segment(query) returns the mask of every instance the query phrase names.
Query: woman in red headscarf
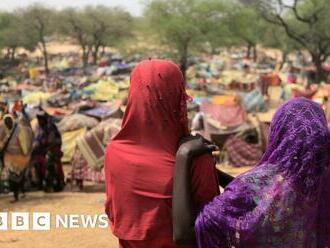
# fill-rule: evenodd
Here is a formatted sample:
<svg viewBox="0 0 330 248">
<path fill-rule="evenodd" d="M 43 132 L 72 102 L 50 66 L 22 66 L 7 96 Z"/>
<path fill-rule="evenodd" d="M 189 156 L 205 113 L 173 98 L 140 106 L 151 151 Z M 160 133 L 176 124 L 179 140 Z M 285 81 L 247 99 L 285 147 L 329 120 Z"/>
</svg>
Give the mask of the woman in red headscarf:
<svg viewBox="0 0 330 248">
<path fill-rule="evenodd" d="M 179 69 L 174 63 L 164 60 L 148 60 L 140 63 L 135 67 L 132 73 L 127 106 L 122 124 L 122 129 L 107 147 L 105 164 L 106 190 L 107 197 L 106 208 L 113 232 L 119 239 L 120 247 L 167 248 L 179 247 L 173 243 L 172 212 L 172 197 L 175 156 L 181 139 L 189 134 L 186 103 L 187 97 L 184 86 L 183 76 Z M 206 203 L 219 193 L 219 188 L 215 168 L 215 163 L 211 156 L 203 155 L 195 159 L 192 171 L 192 189 L 195 203 L 201 206 Z"/>
</svg>

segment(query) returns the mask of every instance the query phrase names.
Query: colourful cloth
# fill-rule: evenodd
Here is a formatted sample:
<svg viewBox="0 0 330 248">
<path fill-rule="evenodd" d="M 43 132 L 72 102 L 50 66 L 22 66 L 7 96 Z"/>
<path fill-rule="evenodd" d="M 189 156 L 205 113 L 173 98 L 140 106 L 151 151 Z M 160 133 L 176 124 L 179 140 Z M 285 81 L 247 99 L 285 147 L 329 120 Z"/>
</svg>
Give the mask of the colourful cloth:
<svg viewBox="0 0 330 248">
<path fill-rule="evenodd" d="M 330 182 L 329 172 L 330 156 L 330 135 L 324 113 L 318 104 L 303 98 L 298 98 L 288 102 L 278 109 L 271 124 L 268 147 L 260 162 L 251 170 L 239 176 L 230 184 L 226 187 L 224 193 L 217 197 L 210 203 L 204 206 L 197 218 L 195 228 L 199 247 L 215 248 L 224 247 L 330 247 L 330 225 L 329 220 L 330 214 L 329 210 L 330 200 L 329 190 Z"/>
<path fill-rule="evenodd" d="M 82 154 L 79 149 L 76 149 L 74 154 L 72 162 L 71 179 L 76 180 L 83 180 L 85 179 L 85 175 L 87 168 L 87 162 L 84 158 Z"/>
<path fill-rule="evenodd" d="M 85 115 L 81 114 L 72 114 L 74 115 L 67 116 L 62 119 L 57 125 L 58 128 L 61 133 L 77 130 L 83 128 L 85 128 L 90 129 L 98 125 L 99 122 L 94 118 L 93 117 L 89 117 Z"/>
<path fill-rule="evenodd" d="M 96 183 L 103 183 L 105 182 L 104 171 L 103 169 L 99 171 L 94 170 L 93 168 L 88 165 L 87 161 L 84 157 L 79 149 L 76 149 L 72 162 L 71 179 L 76 180 L 90 181 Z"/>
<path fill-rule="evenodd" d="M 17 123 L 17 125 L 11 137 L 5 152 L 4 159 L 5 165 L 12 173 L 20 174 L 29 164 L 32 147 L 33 138 L 33 134 L 32 129 L 28 121 L 25 120 L 24 117 L 21 117 L 16 121 L 13 119 L 14 124 Z M 10 135 L 12 131 L 7 129 L 3 122 L 0 125 L 0 139 L 2 142 L 6 142 Z"/>
<path fill-rule="evenodd" d="M 121 119 L 109 119 L 109 120 L 102 122 L 96 127 L 89 131 L 84 135 L 77 139 L 77 145 L 83 156 L 87 161 L 88 165 L 91 169 L 95 171 L 99 171 L 103 168 L 104 164 L 104 159 L 105 149 L 106 145 L 112 137 L 116 135 L 120 129 Z"/>
<path fill-rule="evenodd" d="M 182 74 L 177 66 L 171 62 L 163 60 L 148 60 L 140 63 L 136 66 L 131 75 L 131 83 L 129 91 L 128 104 L 124 117 L 121 130 L 108 146 L 106 152 L 105 169 L 107 198 L 106 211 L 109 217 L 114 234 L 120 239 L 128 242 L 127 247 L 139 247 L 135 241 L 140 240 L 148 243 L 148 247 L 159 247 L 159 240 L 166 240 L 162 247 L 177 247 L 172 240 L 173 231 L 171 214 L 174 166 L 176 153 L 179 141 L 183 136 L 188 135 L 187 107 L 186 103 L 187 97 L 184 87 Z M 195 160 L 192 175 L 195 200 L 198 204 L 205 203 L 220 192 L 219 191 L 213 159 L 206 155 Z"/>
<path fill-rule="evenodd" d="M 253 166 L 259 161 L 262 156 L 263 152 L 262 151 L 261 145 L 257 144 L 250 144 L 246 142 L 238 137 L 233 136 L 233 137 L 228 138 L 228 140 L 226 141 L 224 146 L 228 156 L 228 158 L 230 165 L 237 167 L 249 166 Z"/>
<path fill-rule="evenodd" d="M 68 132 L 63 133 L 62 136 L 62 149 L 63 153 L 62 162 L 69 162 L 72 160 L 74 153 L 76 145 L 77 139 L 82 136 L 86 133 L 86 128 L 82 128 L 80 129 Z"/>
<path fill-rule="evenodd" d="M 46 100 L 50 98 L 51 96 L 51 94 L 49 93 L 38 91 L 28 92 L 30 91 L 24 91 L 22 92 L 23 98 L 23 100 L 22 98 L 24 104 L 39 104 L 44 100 Z"/>
<path fill-rule="evenodd" d="M 219 128 L 223 128 L 239 126 L 245 122 L 247 118 L 247 115 L 245 111 L 242 107 L 242 106 L 237 103 L 233 105 L 227 105 L 213 104 L 208 102 L 204 102 L 201 106 L 201 110 L 205 115 L 206 116 L 206 120 L 209 124 L 213 125 L 213 123 Z"/>
<path fill-rule="evenodd" d="M 86 94 L 87 92 L 91 94 L 91 99 L 99 101 L 109 101 L 114 99 L 115 97 L 119 92 L 119 86 L 114 82 L 110 80 L 101 80 L 96 83 L 88 86 L 83 89 L 83 90 Z"/>
<path fill-rule="evenodd" d="M 246 111 L 249 112 L 261 112 L 266 110 L 266 106 L 264 98 L 260 91 L 256 90 L 254 90 L 248 93 L 241 93 L 242 101 Z"/>
<path fill-rule="evenodd" d="M 46 113 L 42 112 L 37 115 L 38 121 L 38 127 L 35 138 L 34 144 L 34 148 L 32 152 L 32 156 L 38 177 L 39 186 L 41 189 L 46 182 L 47 184 L 47 190 L 52 188 L 56 191 L 62 190 L 64 185 L 64 175 L 62 166 L 61 161 L 63 154 L 61 150 L 62 142 L 62 138 L 60 133 L 54 123 L 53 118 Z"/>
</svg>

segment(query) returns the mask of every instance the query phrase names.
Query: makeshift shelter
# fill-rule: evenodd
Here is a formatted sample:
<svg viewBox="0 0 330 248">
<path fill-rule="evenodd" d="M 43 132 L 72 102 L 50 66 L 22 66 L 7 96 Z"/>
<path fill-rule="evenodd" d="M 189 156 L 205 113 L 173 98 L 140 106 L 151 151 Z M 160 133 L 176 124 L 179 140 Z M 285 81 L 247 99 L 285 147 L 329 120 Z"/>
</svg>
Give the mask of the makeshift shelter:
<svg viewBox="0 0 330 248">
<path fill-rule="evenodd" d="M 225 129 L 229 127 L 234 127 L 238 126 L 242 124 L 246 121 L 247 115 L 245 111 L 242 106 L 238 103 L 225 105 L 226 104 L 216 104 L 208 102 L 204 102 L 201 106 L 201 111 L 206 115 L 208 123 L 220 129 Z"/>
<path fill-rule="evenodd" d="M 109 101 L 114 99 L 115 97 L 119 92 L 119 87 L 115 82 L 106 80 L 101 80 L 96 83 L 88 86 L 83 89 L 84 95 L 90 96 L 91 99 L 99 101 Z"/>
<path fill-rule="evenodd" d="M 67 163 L 71 161 L 73 157 L 76 145 L 76 142 L 78 138 L 86 133 L 86 128 L 83 128 L 72 131 L 70 131 L 62 133 L 62 151 L 63 153 L 62 162 Z"/>
<path fill-rule="evenodd" d="M 257 164 L 257 162 L 261 159 L 263 152 L 260 146 L 260 144 L 250 144 L 240 138 L 236 136 L 232 136 L 227 139 L 225 143 L 224 147 L 226 151 L 229 164 L 235 167 L 253 166 Z"/>
<path fill-rule="evenodd" d="M 261 158 L 266 147 L 268 134 L 268 129 L 266 125 L 254 116 L 250 116 L 249 122 L 253 128 L 247 129 L 241 132 L 231 136 L 225 141 L 224 148 L 226 155 L 229 164 L 235 167 L 239 167 L 252 166 L 256 165 Z"/>
<path fill-rule="evenodd" d="M 247 112 L 262 112 L 266 110 L 266 106 L 264 98 L 260 91 L 256 90 L 254 90 L 248 93 L 242 93 L 240 94 L 242 101 L 244 107 Z"/>
<path fill-rule="evenodd" d="M 74 115 L 67 116 L 62 119 L 57 125 L 58 128 L 61 133 L 72 131 L 83 128 L 90 129 L 98 125 L 99 122 L 94 118 L 81 114 L 72 114 Z"/>
<path fill-rule="evenodd" d="M 88 110 L 82 111 L 82 113 L 88 116 L 96 118 L 100 120 L 104 120 L 110 118 L 110 117 L 117 118 L 121 118 L 123 114 L 119 106 L 99 106 Z"/>
<path fill-rule="evenodd" d="M 26 91 L 22 91 L 22 99 L 24 104 L 33 104 L 37 105 L 44 100 L 46 100 L 51 97 L 52 94 L 51 93 L 47 93 L 40 91 L 32 91 L 34 92 Z"/>
<path fill-rule="evenodd" d="M 89 131 L 83 136 L 80 137 L 77 141 L 77 145 L 84 158 L 87 160 L 88 166 L 95 170 L 99 171 L 103 168 L 104 160 L 104 152 L 106 145 L 114 135 L 118 133 L 120 129 L 121 121 L 120 119 L 110 119 L 101 123 L 96 127 Z"/>
</svg>

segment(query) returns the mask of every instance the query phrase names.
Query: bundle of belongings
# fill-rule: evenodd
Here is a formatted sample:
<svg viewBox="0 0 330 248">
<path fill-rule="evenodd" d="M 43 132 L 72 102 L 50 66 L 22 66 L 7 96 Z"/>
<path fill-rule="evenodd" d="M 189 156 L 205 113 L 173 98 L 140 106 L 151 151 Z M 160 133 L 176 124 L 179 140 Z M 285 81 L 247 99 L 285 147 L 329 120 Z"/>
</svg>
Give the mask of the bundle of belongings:
<svg viewBox="0 0 330 248">
<path fill-rule="evenodd" d="M 118 94 L 120 90 L 119 87 L 114 81 L 110 80 L 99 80 L 97 83 L 89 85 L 83 89 L 83 94 L 90 97 L 92 100 L 101 101 L 110 101 L 114 99 Z"/>
<path fill-rule="evenodd" d="M 40 91 L 36 91 L 32 92 L 28 91 L 22 91 L 23 100 L 24 104 L 33 104 L 37 105 L 38 104 L 44 100 L 46 100 L 50 98 L 52 94 L 51 93 L 47 93 Z"/>
<path fill-rule="evenodd" d="M 63 163 L 67 163 L 71 162 L 72 159 L 74 154 L 76 145 L 76 141 L 78 138 L 86 133 L 87 129 L 86 127 L 84 127 L 71 131 L 67 131 L 61 134 L 62 138 L 62 147 L 63 155 L 61 160 Z"/>
<path fill-rule="evenodd" d="M 252 91 L 247 93 L 243 93 L 243 92 L 238 95 L 240 95 L 242 100 L 242 104 L 244 105 L 246 111 L 250 113 L 251 112 L 262 112 L 266 111 L 266 104 L 263 96 L 259 90 L 254 90 Z"/>
<path fill-rule="evenodd" d="M 304 88 L 306 87 L 300 84 L 286 84 L 283 88 L 282 94 L 281 98 L 284 100 L 288 100 L 295 97 L 304 97 L 310 99 L 312 99 L 317 92 L 318 91 L 317 87 L 311 86 L 308 88 Z"/>
<path fill-rule="evenodd" d="M 216 143 L 225 154 L 225 157 L 229 164 L 236 167 L 249 166 L 255 165 L 262 155 L 266 141 L 265 140 L 265 133 L 264 129 L 260 127 L 261 123 L 250 119 L 237 97 L 229 96 L 217 96 L 214 102 L 203 102 L 201 106 L 201 112 L 197 114 L 193 122 L 193 129 L 198 129 L 198 125 L 204 129 L 198 132 L 202 134 Z"/>
<path fill-rule="evenodd" d="M 258 83 L 256 81 L 250 82 L 244 82 L 236 81 L 236 80 L 229 84 L 229 88 L 232 90 L 247 92 L 249 92 L 256 89 L 258 87 Z"/>
<path fill-rule="evenodd" d="M 119 119 L 113 119 L 111 118 L 106 121 L 102 122 L 96 127 L 86 133 L 78 138 L 72 163 L 71 179 L 76 181 L 78 186 L 82 189 L 84 180 L 88 181 L 92 181 L 98 183 L 104 182 L 104 174 L 103 170 L 104 158 L 105 154 L 104 153 L 105 148 L 110 139 L 119 132 L 120 128 L 121 120 Z"/>
<path fill-rule="evenodd" d="M 62 149 L 63 153 L 62 162 L 66 163 L 71 161 L 74 154 L 76 143 L 77 138 L 84 134 L 87 130 L 91 129 L 99 124 L 99 122 L 97 119 L 81 114 L 73 114 L 64 117 L 57 125 L 62 137 Z"/>
<path fill-rule="evenodd" d="M 216 133 L 221 132 L 221 130 L 225 130 L 231 128 L 239 126 L 246 121 L 247 115 L 243 107 L 238 102 L 234 102 L 228 99 L 225 104 L 221 104 L 221 97 L 216 97 L 215 102 L 203 102 L 200 108 L 202 113 L 204 114 L 204 125 L 205 133 L 206 137 L 210 138 L 210 135 Z M 223 97 L 226 98 L 228 97 Z"/>
<path fill-rule="evenodd" d="M 110 118 L 110 117 L 115 118 L 121 118 L 123 114 L 120 108 L 120 105 L 106 106 L 108 105 L 101 105 L 94 108 L 82 111 L 85 115 L 96 118 L 99 120 L 104 120 Z"/>
<path fill-rule="evenodd" d="M 79 130 L 77 129 L 85 128 L 90 129 L 98 125 L 99 122 L 94 118 L 93 117 L 89 117 L 85 115 L 81 114 L 74 114 L 64 117 L 57 125 L 57 126 L 60 132 L 62 133 L 70 131 Z"/>
<path fill-rule="evenodd" d="M 250 125 L 250 129 L 247 129 L 229 137 L 226 141 L 224 145 L 224 149 L 226 152 L 228 163 L 233 166 L 236 167 L 255 166 L 261 158 L 264 152 L 266 145 L 267 141 L 266 137 L 267 137 L 268 130 L 267 126 L 260 122 L 258 118 L 254 118 L 249 120 Z"/>
<path fill-rule="evenodd" d="M 99 124 L 99 125 L 89 131 L 84 135 L 79 137 L 77 140 L 77 147 L 80 151 L 90 167 L 94 169 L 99 171 L 103 168 L 104 160 L 104 154 L 105 146 L 114 135 L 120 130 L 121 120 L 119 119 L 113 119 L 111 118 Z"/>
</svg>

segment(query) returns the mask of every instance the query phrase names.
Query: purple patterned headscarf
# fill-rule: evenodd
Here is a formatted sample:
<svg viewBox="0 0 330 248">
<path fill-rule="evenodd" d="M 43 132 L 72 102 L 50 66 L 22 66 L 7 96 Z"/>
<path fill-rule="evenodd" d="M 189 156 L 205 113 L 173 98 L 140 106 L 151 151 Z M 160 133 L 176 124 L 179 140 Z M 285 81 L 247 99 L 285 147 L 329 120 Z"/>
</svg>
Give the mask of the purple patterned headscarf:
<svg viewBox="0 0 330 248">
<path fill-rule="evenodd" d="M 290 247 L 319 248 L 330 247 L 330 172 L 328 168 L 330 161 L 330 136 L 324 112 L 318 104 L 303 98 L 298 98 L 288 102 L 279 108 L 273 119 L 270 130 L 269 143 L 265 153 L 259 164 L 249 171 L 239 176 L 225 189 L 224 193 L 217 197 L 203 208 L 197 218 L 195 227 L 199 248 L 240 247 L 258 247 L 262 248 L 277 247 Z"/>
</svg>

